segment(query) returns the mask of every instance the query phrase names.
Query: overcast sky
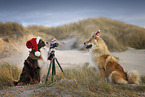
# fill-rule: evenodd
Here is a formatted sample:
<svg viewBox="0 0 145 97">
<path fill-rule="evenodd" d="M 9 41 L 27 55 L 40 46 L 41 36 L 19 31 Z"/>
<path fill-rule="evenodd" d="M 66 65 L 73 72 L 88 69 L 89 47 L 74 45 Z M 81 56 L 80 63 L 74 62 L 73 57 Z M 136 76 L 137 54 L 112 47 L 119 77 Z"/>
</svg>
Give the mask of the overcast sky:
<svg viewBox="0 0 145 97">
<path fill-rule="evenodd" d="M 112 19 L 119 20 L 129 24 L 133 24 L 138 26 L 145 27 L 145 0 L 0 0 L 0 21 L 7 22 L 7 21 L 18 22 L 25 26 L 30 25 L 37 25 L 52 26 L 56 26 L 73 22 L 91 17 L 99 17 L 101 16 L 106 17 Z"/>
</svg>

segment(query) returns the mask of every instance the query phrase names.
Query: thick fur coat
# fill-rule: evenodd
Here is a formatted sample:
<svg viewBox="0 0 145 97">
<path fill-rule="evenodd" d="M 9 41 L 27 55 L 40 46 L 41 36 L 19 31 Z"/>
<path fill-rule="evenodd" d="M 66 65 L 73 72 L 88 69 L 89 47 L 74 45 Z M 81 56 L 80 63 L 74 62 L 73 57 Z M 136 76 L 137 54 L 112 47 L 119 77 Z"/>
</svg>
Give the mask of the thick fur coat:
<svg viewBox="0 0 145 97">
<path fill-rule="evenodd" d="M 100 80 L 102 80 L 106 79 L 113 83 L 122 84 L 139 84 L 140 79 L 138 73 L 135 71 L 133 71 L 129 73 L 125 72 L 123 68 L 117 61 L 110 53 L 105 43 L 101 38 L 99 35 L 100 31 L 97 32 L 92 34 L 89 40 L 84 43 L 84 44 L 86 47 L 86 48 L 90 49 L 90 55 L 93 62 L 95 66 L 98 71 L 100 76 Z"/>
<path fill-rule="evenodd" d="M 24 66 L 22 71 L 20 75 L 20 77 L 18 81 L 14 81 L 14 85 L 22 85 L 31 84 L 35 84 L 40 83 L 41 80 L 46 71 L 47 71 L 48 67 L 48 63 L 47 59 L 48 57 L 48 53 L 46 49 L 43 47 L 47 45 L 46 44 L 43 40 L 40 39 L 39 43 L 38 44 L 38 48 L 40 52 L 41 55 L 39 57 L 35 56 L 35 50 L 30 51 L 29 55 L 25 61 L 24 62 Z"/>
<path fill-rule="evenodd" d="M 14 84 L 15 85 L 20 85 L 31 84 L 35 84 L 40 82 L 40 67 L 38 65 L 38 59 L 34 54 L 34 52 L 30 52 L 29 56 L 28 57 L 24 62 L 24 66 L 22 72 L 21 72 L 19 81 L 15 81 Z"/>
</svg>

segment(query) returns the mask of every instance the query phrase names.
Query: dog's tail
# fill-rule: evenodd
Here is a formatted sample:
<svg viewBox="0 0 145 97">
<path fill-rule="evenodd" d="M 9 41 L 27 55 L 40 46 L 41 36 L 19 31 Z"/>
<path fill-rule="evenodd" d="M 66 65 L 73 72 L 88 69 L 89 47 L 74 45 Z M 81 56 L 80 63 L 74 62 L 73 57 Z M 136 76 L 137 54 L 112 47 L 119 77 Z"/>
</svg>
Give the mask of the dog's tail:
<svg viewBox="0 0 145 97">
<path fill-rule="evenodd" d="M 129 83 L 132 84 L 139 84 L 140 82 L 140 77 L 138 72 L 134 70 L 132 71 L 127 74 L 128 80 Z"/>
</svg>

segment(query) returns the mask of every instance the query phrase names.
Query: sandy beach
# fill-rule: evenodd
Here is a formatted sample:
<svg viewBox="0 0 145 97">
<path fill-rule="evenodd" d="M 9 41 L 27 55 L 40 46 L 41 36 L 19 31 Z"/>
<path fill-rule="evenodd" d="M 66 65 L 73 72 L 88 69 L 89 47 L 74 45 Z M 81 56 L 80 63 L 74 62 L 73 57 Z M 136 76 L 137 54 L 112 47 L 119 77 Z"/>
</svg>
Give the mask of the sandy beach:
<svg viewBox="0 0 145 97">
<path fill-rule="evenodd" d="M 136 70 L 142 75 L 144 75 L 145 73 L 145 50 L 138 50 L 131 48 L 130 47 L 127 51 L 123 52 L 112 52 L 112 55 L 120 59 L 118 60 L 121 65 L 123 66 L 126 71 Z M 56 56 L 61 64 L 64 66 L 68 67 L 68 64 L 72 64 L 81 65 L 87 62 L 91 65 L 89 66 L 93 66 L 92 62 L 90 58 L 89 52 L 78 51 L 74 50 L 68 50 L 64 51 L 56 51 Z"/>
<path fill-rule="evenodd" d="M 126 71 L 137 70 L 141 75 L 145 75 L 145 50 L 138 50 L 131 48 L 130 47 L 127 51 L 123 52 L 112 52 L 112 55 L 116 57 L 118 57 L 116 58 L 120 60 L 118 60 L 121 65 L 123 66 Z M 56 53 L 55 53 L 58 60 L 63 68 L 69 68 L 76 67 L 78 65 L 82 65 L 89 62 L 90 66 L 94 66 L 93 65 L 91 61 L 90 56 L 88 51 L 69 50 L 56 50 Z M 29 53 L 18 53 L 20 54 L 16 54 L 0 59 L 0 63 L 5 62 L 7 62 L 11 64 L 15 64 L 19 66 L 21 68 L 23 67 L 23 63 L 26 58 L 27 58 L 28 54 Z"/>
</svg>

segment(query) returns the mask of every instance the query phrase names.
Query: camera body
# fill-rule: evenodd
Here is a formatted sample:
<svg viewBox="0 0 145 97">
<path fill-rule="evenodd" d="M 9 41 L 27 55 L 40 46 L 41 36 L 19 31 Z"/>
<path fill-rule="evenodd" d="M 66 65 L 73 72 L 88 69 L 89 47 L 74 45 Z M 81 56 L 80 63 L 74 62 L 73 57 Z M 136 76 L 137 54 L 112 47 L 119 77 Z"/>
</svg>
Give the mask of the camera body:
<svg viewBox="0 0 145 97">
<path fill-rule="evenodd" d="M 50 43 L 50 45 L 48 55 L 49 55 L 48 60 L 51 60 L 55 55 L 55 47 L 58 47 L 59 44 L 57 43 L 55 39 L 53 39 Z"/>
<path fill-rule="evenodd" d="M 57 47 L 58 47 L 59 44 L 57 43 L 55 39 L 53 39 L 50 44 L 50 49 Z"/>
<path fill-rule="evenodd" d="M 55 51 L 52 50 L 49 54 L 48 60 L 51 60 L 55 55 L 54 56 Z"/>
</svg>

